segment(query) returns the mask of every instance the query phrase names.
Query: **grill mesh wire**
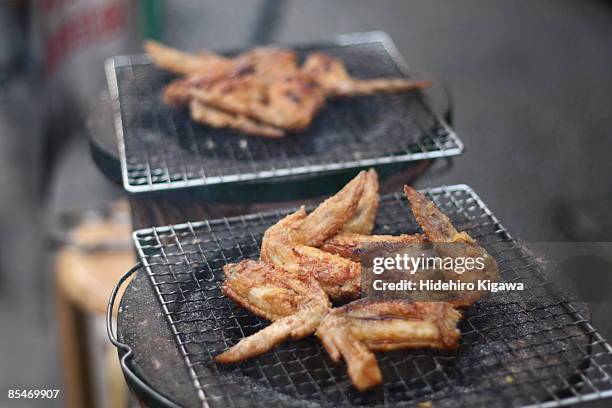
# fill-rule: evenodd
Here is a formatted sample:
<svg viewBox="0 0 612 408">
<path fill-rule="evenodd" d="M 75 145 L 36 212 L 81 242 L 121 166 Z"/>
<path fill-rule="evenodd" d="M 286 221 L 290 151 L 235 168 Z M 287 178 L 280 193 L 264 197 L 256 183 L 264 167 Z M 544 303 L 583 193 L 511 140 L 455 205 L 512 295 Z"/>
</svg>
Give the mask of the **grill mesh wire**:
<svg viewBox="0 0 612 408">
<path fill-rule="evenodd" d="M 455 186 L 428 190 L 428 196 L 447 213 L 459 230 L 465 230 L 490 252 L 498 261 L 504 281 L 519 281 L 525 283 L 525 291 L 506 294 L 499 292 L 469 308 L 460 326 L 462 333 L 460 350 L 453 352 L 430 350 L 407 350 L 378 354 L 385 384 L 373 391 L 359 394 L 351 385 L 344 365 L 333 365 L 316 339 L 312 337 L 297 341 L 289 341 L 265 355 L 236 365 L 216 365 L 212 357 L 247 336 L 263 328 L 267 323 L 235 305 L 220 292 L 223 265 L 247 258 L 257 258 L 263 232 L 285 214 L 276 212 L 135 231 L 134 239 L 182 355 L 192 376 L 203 406 L 238 407 L 265 404 L 272 406 L 301 406 L 308 403 L 325 406 L 359 405 L 384 406 L 402 403 L 411 406 L 423 401 L 432 401 L 434 407 L 477 406 L 560 406 L 583 400 L 597 399 L 612 395 L 612 350 L 583 316 L 580 304 L 567 301 L 545 275 L 538 264 L 509 234 L 468 186 Z M 417 232 L 418 228 L 403 196 L 393 195 L 382 198 L 375 233 L 392 234 Z"/>
<path fill-rule="evenodd" d="M 329 101 L 309 128 L 280 140 L 248 137 L 226 129 L 216 129 L 193 123 L 187 109 L 175 109 L 165 106 L 161 100 L 162 87 L 174 77 L 153 66 L 144 55 L 116 57 L 107 65 L 107 76 L 111 95 L 115 108 L 125 189 L 133 192 L 232 182 L 325 171 L 456 155 L 463 150 L 462 144 L 452 131 L 433 113 L 419 92 L 375 95 Z M 342 58 L 351 74 L 361 78 L 409 76 L 405 63 L 387 36 L 381 32 L 340 37 L 339 43 L 295 48 L 303 56 L 314 49 Z"/>
</svg>

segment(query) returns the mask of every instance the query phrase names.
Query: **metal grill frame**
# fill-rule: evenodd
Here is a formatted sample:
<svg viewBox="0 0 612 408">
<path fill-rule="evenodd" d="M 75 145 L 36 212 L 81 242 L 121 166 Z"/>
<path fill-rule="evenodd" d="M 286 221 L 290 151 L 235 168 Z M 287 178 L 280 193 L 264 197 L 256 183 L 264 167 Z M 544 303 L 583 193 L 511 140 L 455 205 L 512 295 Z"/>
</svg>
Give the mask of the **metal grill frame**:
<svg viewBox="0 0 612 408">
<path fill-rule="evenodd" d="M 397 163 L 404 163 L 454 156 L 463 153 L 464 145 L 457 135 L 442 118 L 434 114 L 427 102 L 423 99 L 426 108 L 436 121 L 436 125 L 444 131 L 445 142 L 438 141 L 436 135 L 429 135 L 436 149 L 429 149 L 416 139 L 413 147 L 418 147 L 420 151 L 395 154 L 375 158 L 341 161 L 333 163 L 297 165 L 250 172 L 238 172 L 234 174 L 207 176 L 200 170 L 201 175 L 196 178 L 190 178 L 187 171 L 170 175 L 167 163 L 165 169 L 151 168 L 150 163 L 140 163 L 147 178 L 146 184 L 131 183 L 122 116 L 118 81 L 116 69 L 120 67 L 139 64 L 151 64 L 146 54 L 118 56 L 108 59 L 105 64 L 105 71 L 115 118 L 115 129 L 118 141 L 118 147 L 124 188 L 129 192 L 146 192 L 259 180 L 269 180 L 288 176 L 330 173 L 344 170 Z M 376 31 L 363 33 L 348 34 L 336 37 L 333 41 L 321 45 L 341 47 L 376 42 L 381 43 L 401 73 L 408 77 L 412 72 L 389 36 L 385 32 Z M 153 171 L 168 174 L 168 181 L 154 181 Z M 181 179 L 171 180 L 180 175 Z M 305 46 L 308 44 L 298 44 L 295 46 Z"/>
<path fill-rule="evenodd" d="M 563 397 L 557 397 L 558 389 L 552 392 L 542 384 L 542 392 L 546 391 L 548 400 L 540 398 L 530 397 L 535 401 L 531 404 L 525 404 L 517 405 L 513 403 L 507 406 L 535 407 L 550 408 L 570 405 L 576 403 L 612 397 L 612 348 L 583 316 L 580 310 L 570 301 L 564 300 L 563 294 L 548 278 L 545 271 L 540 269 L 540 265 L 522 245 L 515 240 L 511 236 L 494 215 L 470 187 L 465 185 L 456 185 L 429 189 L 423 192 L 436 202 L 442 197 L 446 199 L 461 212 L 461 217 L 466 219 L 458 225 L 458 229 L 470 231 L 471 235 L 485 246 L 503 242 L 512 244 L 512 249 L 520 252 L 522 256 L 531 261 L 524 268 L 530 273 L 523 275 L 528 279 L 532 277 L 542 284 L 540 285 L 547 288 L 546 296 L 550 296 L 555 299 L 559 298 L 558 303 L 541 306 L 545 312 L 548 308 L 559 307 L 568 315 L 572 317 L 571 327 L 581 331 L 589 340 L 586 353 L 582 348 L 578 347 L 588 361 L 588 367 L 572 366 L 574 371 L 572 375 L 580 375 L 580 387 L 572 383 L 572 379 L 562 378 L 558 371 L 554 371 L 564 387 L 568 387 L 574 395 Z M 247 225 L 246 229 L 254 240 L 253 232 L 248 227 L 249 223 L 261 222 L 266 218 L 278 218 L 285 214 L 290 213 L 290 209 L 286 211 L 251 215 L 208 221 L 188 223 L 178 225 L 143 229 L 134 232 L 133 237 L 140 258 L 153 285 L 164 314 L 177 342 L 178 351 L 183 357 L 194 383 L 203 406 L 208 407 L 211 401 L 206 394 L 194 367 L 193 361 L 180 337 L 181 333 L 173 321 L 172 313 L 168 307 L 169 301 L 164 298 L 167 294 L 160 288 L 167 283 L 156 282 L 156 275 L 152 268 L 157 265 L 156 258 L 171 269 L 173 265 L 178 265 L 182 262 L 187 262 L 195 280 L 195 273 L 189 263 L 189 253 L 183 251 L 179 237 L 192 235 L 197 238 L 196 230 L 203 228 L 212 234 L 217 244 L 219 243 L 213 226 L 220 225 L 227 226 L 230 232 L 234 231 L 230 225 L 235 223 L 235 228 Z M 480 317 L 492 317 L 502 313 L 507 316 L 513 310 L 506 310 L 512 303 L 508 304 L 502 303 L 499 311 L 494 311 L 501 305 L 494 303 L 489 304 L 486 300 L 483 306 L 478 303 L 471 308 L 485 309 L 484 314 L 478 314 L 470 315 L 470 308 L 466 314 L 465 321 L 469 331 L 462 336 L 478 333 L 479 329 L 475 326 L 471 319 L 476 319 Z M 180 254 L 168 255 L 173 256 L 184 257 L 184 261 L 178 261 L 178 263 L 169 263 L 164 248 L 159 237 L 165 234 L 175 239 L 180 250 Z M 382 197 L 379 212 L 385 212 L 386 203 L 406 202 L 404 197 L 397 194 Z M 588 378 L 584 373 L 589 371 L 593 370 L 604 378 L 596 381 Z M 453 400 L 450 405 L 444 404 L 449 400 L 442 399 L 435 402 L 434 406 L 456 406 L 457 401 Z M 471 395 L 460 394 L 460 389 L 457 396 L 452 393 L 451 397 L 461 398 L 462 402 Z M 576 333 L 568 333 L 564 326 L 560 326 L 564 335 L 569 336 L 569 340 L 573 342 L 572 336 Z M 525 383 L 506 384 L 508 388 L 526 386 Z M 498 236 L 499 241 L 494 240 L 485 244 L 481 240 L 487 241 L 489 236 Z M 513 269 L 522 269 L 515 266 L 509 266 L 510 271 L 520 277 L 523 276 Z M 535 351 L 535 357 L 529 357 L 543 359 L 546 355 L 541 355 L 539 351 Z M 159 249 L 157 256 L 146 253 L 152 249 Z M 458 194 L 463 194 L 467 197 L 461 202 L 457 201 Z M 416 406 L 419 401 L 404 401 L 411 406 Z M 409 231 L 378 231 L 378 233 L 396 233 Z M 529 373 L 536 372 L 533 367 L 529 367 L 524 370 Z M 311 401 L 328 407 L 329 402 Z M 148 242 L 156 242 L 160 244 L 156 247 L 147 245 Z M 498 255 L 487 248 L 492 255 L 502 256 L 504 249 Z M 287 406 L 293 406 L 296 402 L 292 400 L 287 402 Z M 500 391 L 501 399 L 500 403 L 507 402 Z M 591 392 L 584 393 L 580 388 L 588 388 Z M 469 406 L 486 406 L 471 402 Z M 574 363 L 573 359 L 569 360 L 564 356 L 567 363 Z M 512 263 L 514 259 L 507 259 L 502 261 Z M 204 253 L 203 262 L 209 264 Z M 237 240 L 239 238 L 234 238 L 241 252 L 240 245 Z M 597 384 L 603 384 L 607 387 L 599 388 Z M 537 344 L 528 346 L 535 348 L 541 345 Z M 225 261 L 227 260 L 221 249 L 221 254 Z M 477 210 L 480 215 L 471 215 Z M 179 285 L 178 290 L 185 297 Z M 282 401 L 277 405 L 286 406 Z M 427 384 L 431 388 L 426 377 L 424 377 Z M 480 233 L 481 229 L 489 232 Z M 486 312 L 489 307 L 493 312 Z M 386 406 L 386 398 L 382 405 Z M 201 246 L 201 241 L 196 244 Z M 513 373 L 517 375 L 523 372 Z M 488 345 L 489 339 L 485 340 Z M 522 388 L 518 388 L 519 393 Z M 597 348 L 598 352 L 593 349 Z"/>
</svg>

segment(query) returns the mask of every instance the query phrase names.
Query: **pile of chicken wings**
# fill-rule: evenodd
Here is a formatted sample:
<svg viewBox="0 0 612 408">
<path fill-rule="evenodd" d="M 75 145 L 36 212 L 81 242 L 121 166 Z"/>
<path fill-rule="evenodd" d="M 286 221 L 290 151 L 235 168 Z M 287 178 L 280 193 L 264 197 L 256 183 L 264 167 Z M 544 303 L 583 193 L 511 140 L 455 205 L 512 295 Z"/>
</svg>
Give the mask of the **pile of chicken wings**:
<svg viewBox="0 0 612 408">
<path fill-rule="evenodd" d="M 242 340 L 215 358 L 218 363 L 234 363 L 262 354 L 288 339 L 299 339 L 314 333 L 320 340 L 334 362 L 346 361 L 349 376 L 356 388 L 363 391 L 383 382 L 374 352 L 410 348 L 424 348 L 452 349 L 457 347 L 460 336 L 457 324 L 462 315 L 458 308 L 467 306 L 485 294 L 477 291 L 455 301 L 443 302 L 412 302 L 404 299 L 392 300 L 360 299 L 361 265 L 355 257 L 356 250 L 364 243 L 375 242 L 413 243 L 418 242 L 454 242 L 470 244 L 471 251 L 486 258 L 489 267 L 495 267 L 495 261 L 466 232 L 458 232 L 447 217 L 427 198 L 407 185 L 404 193 L 424 234 L 404 235 L 371 235 L 379 205 L 378 178 L 374 170 L 361 172 L 335 195 L 326 200 L 309 213 L 302 207 L 269 228 L 264 234 L 259 260 L 246 260 L 223 267 L 226 278 L 222 288 L 225 295 L 247 310 L 272 322 L 269 326 Z"/>
<path fill-rule="evenodd" d="M 319 110 L 323 108 L 327 98 L 366 95 L 378 92 L 398 92 L 423 89 L 431 84 L 427 81 L 417 81 L 399 78 L 386 78 L 363 80 L 355 79 L 349 75 L 342 61 L 322 53 L 311 53 L 300 67 L 296 52 L 290 49 L 271 47 L 257 47 L 231 58 L 205 51 L 189 54 L 149 40 L 144 47 L 152 62 L 157 66 L 182 76 L 166 85 L 163 101 L 172 106 L 188 105 L 193 120 L 217 128 L 233 128 L 246 134 L 271 138 L 284 137 L 287 131 L 295 131 L 307 128 Z"/>
</svg>

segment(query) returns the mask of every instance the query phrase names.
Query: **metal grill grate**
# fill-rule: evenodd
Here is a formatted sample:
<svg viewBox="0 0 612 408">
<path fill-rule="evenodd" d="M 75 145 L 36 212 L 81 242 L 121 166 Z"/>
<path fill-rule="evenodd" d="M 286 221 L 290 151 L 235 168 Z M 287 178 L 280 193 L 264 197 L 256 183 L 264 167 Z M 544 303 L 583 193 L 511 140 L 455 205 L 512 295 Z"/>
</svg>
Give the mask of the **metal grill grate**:
<svg viewBox="0 0 612 408">
<path fill-rule="evenodd" d="M 114 57 L 107 64 L 106 68 L 111 98 L 114 106 L 124 185 L 128 191 L 136 192 L 225 183 L 337 170 L 452 156 L 462 153 L 463 144 L 442 120 L 434 115 L 420 93 L 380 94 L 370 96 L 329 101 L 308 129 L 279 140 L 269 140 L 241 135 L 232 130 L 216 129 L 194 123 L 190 118 L 187 109 L 175 109 L 165 106 L 161 100 L 162 87 L 174 77 L 153 66 L 144 55 Z M 302 55 L 313 50 L 320 50 L 341 58 L 351 73 L 358 77 L 409 76 L 408 69 L 392 42 L 383 32 L 341 36 L 332 44 L 294 48 Z"/>
<path fill-rule="evenodd" d="M 311 337 L 298 341 L 289 341 L 265 355 L 236 365 L 216 365 L 213 356 L 265 326 L 266 322 L 235 305 L 221 293 L 222 267 L 227 263 L 258 256 L 261 239 L 265 229 L 281 218 L 285 213 L 261 214 L 135 231 L 133 238 L 175 336 L 179 351 L 184 358 L 204 406 L 234 407 L 267 404 L 271 406 L 341 406 L 348 405 L 385 406 L 403 403 L 412 407 L 423 401 L 432 401 L 432 407 L 542 406 L 549 407 L 612 396 L 612 350 L 583 316 L 581 304 L 567 301 L 547 278 L 537 262 L 509 234 L 471 189 L 465 185 L 428 190 L 427 194 L 449 215 L 459 230 L 466 230 L 498 260 L 504 281 L 521 281 L 526 286 L 523 292 L 497 293 L 469 308 L 460 326 L 462 333 L 461 346 L 458 351 L 408 350 L 378 354 L 385 383 L 378 389 L 360 394 L 351 385 L 344 365 L 334 366 L 316 339 Z M 393 195 L 382 198 L 375 232 L 388 234 L 411 233 L 419 230 L 403 196 Z"/>
</svg>

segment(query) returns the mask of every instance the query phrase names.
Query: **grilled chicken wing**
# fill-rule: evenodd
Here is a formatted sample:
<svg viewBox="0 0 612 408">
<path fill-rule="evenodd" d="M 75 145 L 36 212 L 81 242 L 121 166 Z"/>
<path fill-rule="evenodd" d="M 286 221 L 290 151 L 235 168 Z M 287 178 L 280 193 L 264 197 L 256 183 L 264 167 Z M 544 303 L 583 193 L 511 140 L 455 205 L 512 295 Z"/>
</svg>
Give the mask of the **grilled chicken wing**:
<svg viewBox="0 0 612 408">
<path fill-rule="evenodd" d="M 308 233 L 304 234 L 301 227 L 307 216 L 303 207 L 294 213 L 284 218 L 265 232 L 260 255 L 262 260 L 282 267 L 295 274 L 306 274 L 315 278 L 330 297 L 336 301 L 355 299 L 359 296 L 361 273 L 361 265 L 333 254 L 328 253 L 320 249 L 302 244 L 309 235 Z"/>
<path fill-rule="evenodd" d="M 494 282 L 499 281 L 499 271 L 496 261 L 469 235 L 465 232 L 458 232 L 449 219 L 437 206 L 423 195 L 406 184 L 404 190 L 414 216 L 428 240 L 435 244 L 440 243 L 442 245 L 435 245 L 435 249 L 440 257 L 467 258 L 483 258 L 484 268 L 476 272 L 469 272 L 458 274 L 451 270 L 442 271 L 445 278 L 467 282 L 479 279 L 490 280 Z M 467 292 L 459 292 L 450 302 L 457 307 L 468 306 L 489 292 L 476 290 Z"/>
<path fill-rule="evenodd" d="M 297 262 L 293 249 L 297 245 L 302 244 L 298 235 L 298 229 L 307 215 L 303 205 L 299 210 L 285 217 L 265 231 L 262 241 L 260 255 L 261 260 L 270 263 L 280 266 L 292 272 L 299 272 L 295 265 Z"/>
<path fill-rule="evenodd" d="M 185 75 L 182 80 L 171 82 L 164 91 L 164 101 L 173 106 L 183 105 L 194 99 L 200 103 L 191 105 L 193 119 L 216 127 L 231 127 L 253 135 L 268 137 L 279 137 L 283 135 L 277 128 L 288 130 L 301 130 L 310 125 L 317 112 L 324 106 L 326 96 L 340 96 L 366 94 L 382 91 L 392 92 L 424 88 L 427 83 L 402 79 L 356 80 L 349 75 L 341 61 L 320 53 L 311 54 L 303 67 L 299 67 L 297 55 L 293 50 L 271 47 L 259 47 L 231 58 L 204 51 L 196 54 L 186 53 L 149 40 L 144 47 L 151 60 L 157 65 L 172 72 Z M 347 231 L 364 233 L 371 224 L 377 207 L 370 201 L 363 210 L 374 210 L 364 213 L 362 218 L 347 226 Z M 377 194 L 377 181 L 375 181 L 373 194 Z"/>
<path fill-rule="evenodd" d="M 457 347 L 460 333 L 456 326 L 462 315 L 449 304 L 442 302 L 411 302 L 400 300 L 379 301 L 367 299 L 362 299 L 333 310 L 324 318 L 316 332 L 316 336 L 320 339 L 332 359 L 337 363 L 342 357 L 347 363 L 347 370 L 354 385 L 361 391 L 381 383 L 382 377 L 374 355 L 371 351 L 385 351 L 408 348 L 429 348 L 452 349 Z"/>
<path fill-rule="evenodd" d="M 419 90 L 427 88 L 432 84 L 428 81 L 417 81 L 405 79 L 387 78 L 364 80 L 355 79 L 348 74 L 344 65 L 340 60 L 322 53 L 312 53 L 306 60 L 302 69 L 314 78 L 317 83 L 324 89 L 326 95 L 333 96 L 343 96 L 366 95 L 372 94 L 378 92 L 396 92 L 412 90 Z"/>
<path fill-rule="evenodd" d="M 349 304 L 339 309 L 339 313 L 350 321 L 351 334 L 366 344 L 370 350 L 387 351 L 406 348 L 419 348 L 423 347 L 441 349 L 453 349 L 457 347 L 460 333 L 456 326 L 462 315 L 449 304 L 444 302 L 410 302 L 403 300 L 393 300 L 379 301 L 368 299 L 364 299 Z"/>
<path fill-rule="evenodd" d="M 241 361 L 263 353 L 289 338 L 299 339 L 313 333 L 321 320 L 329 311 L 330 305 L 328 297 L 315 280 L 307 274 L 300 275 L 288 272 L 277 266 L 263 262 L 246 260 L 236 264 L 229 264 L 224 267 L 226 278 L 222 289 L 224 294 L 246 309 L 260 316 L 273 321 L 271 325 L 244 339 L 226 351 L 215 357 L 216 362 L 228 363 Z"/>
<path fill-rule="evenodd" d="M 188 75 L 188 79 L 177 82 L 172 82 L 165 91 L 165 101 L 173 105 L 183 104 L 193 98 L 207 105 L 232 115 L 242 115 L 271 126 L 294 130 L 303 128 L 308 126 L 317 112 L 324 105 L 324 96 L 322 91 L 310 77 L 299 72 L 296 53 L 290 50 L 267 47 L 257 48 L 231 59 L 222 57 L 211 53 L 189 54 L 152 42 L 147 42 L 144 47 L 156 64 L 171 71 Z M 260 129 L 249 123 L 239 130 L 259 135 Z M 227 122 L 231 125 L 236 121 L 227 120 L 216 123 Z M 262 136 L 268 136 L 268 129 Z"/>
<path fill-rule="evenodd" d="M 427 237 L 433 242 L 460 242 L 474 244 L 475 242 L 466 232 L 458 232 L 447 216 L 439 210 L 436 205 L 422 194 L 413 189 L 412 187 L 405 185 L 404 191 L 416 220 Z"/>
<path fill-rule="evenodd" d="M 324 201 L 304 219 L 300 227 L 298 233 L 301 242 L 306 245 L 317 247 L 323 244 L 326 240 L 340 231 L 348 220 L 353 217 L 363 194 L 366 181 L 366 171 L 361 171 L 357 176 L 350 181 L 337 193 Z"/>
<path fill-rule="evenodd" d="M 365 182 L 366 173 L 362 172 L 335 195 L 321 203 L 314 211 L 307 215 L 303 208 L 284 218 L 265 232 L 262 242 L 260 257 L 264 261 L 275 264 L 295 273 L 308 273 L 315 277 L 324 289 L 334 300 L 347 299 L 353 299 L 358 296 L 361 271 L 361 265 L 336 255 L 330 254 L 317 248 L 328 238 L 336 234 L 353 215 L 356 209 L 362 194 Z"/>
<path fill-rule="evenodd" d="M 185 77 L 169 82 L 164 91 L 164 101 L 171 105 L 187 104 L 190 99 L 190 91 L 192 87 L 205 89 L 215 83 L 224 83 L 225 88 L 235 86 L 233 81 L 242 78 L 256 78 L 259 82 L 270 83 L 279 79 L 284 78 L 297 72 L 297 57 L 294 51 L 268 47 L 256 48 L 233 59 L 229 59 L 210 53 L 202 52 L 198 55 L 188 54 L 162 45 L 153 41 L 145 42 L 145 48 L 154 62 L 158 65 L 173 72 L 185 74 Z M 203 64 L 207 66 L 212 63 L 222 63 L 224 69 L 218 69 L 216 75 L 207 75 L 200 69 Z M 173 68 L 175 63 L 177 67 Z"/>
<path fill-rule="evenodd" d="M 279 265 L 292 263 L 294 258 L 290 249 L 298 245 L 319 246 L 327 239 L 336 234 L 354 214 L 363 193 L 366 174 L 363 170 L 336 194 L 326 200 L 308 215 L 303 207 L 294 213 L 284 218 L 276 224 L 266 230 L 262 242 L 261 259 Z"/>
<path fill-rule="evenodd" d="M 353 216 L 346 223 L 342 229 L 342 232 L 362 234 L 371 234 L 374 227 L 374 224 L 379 204 L 379 185 L 377 173 L 375 169 L 370 169 L 366 174 L 366 181 L 364 187 L 363 193 Z"/>
<path fill-rule="evenodd" d="M 405 300 L 387 300 L 361 299 L 336 309 L 331 309 L 329 297 L 336 300 L 355 299 L 359 293 L 361 265 L 354 261 L 354 251 L 364 244 L 375 242 L 417 243 L 427 241 L 470 244 L 469 248 L 459 254 L 457 250 L 446 250 L 445 255 L 485 256 L 494 261 L 468 234 L 457 232 L 448 218 L 427 199 L 406 185 L 405 190 L 416 218 L 425 234 L 393 236 L 356 234 L 348 232 L 339 233 L 349 220 L 358 218 L 363 221 L 354 225 L 367 226 L 370 217 L 356 211 L 360 206 L 367 213 L 375 212 L 371 201 L 363 201 L 364 192 L 368 187 L 370 173 L 361 172 L 339 192 L 308 214 L 303 207 L 268 229 L 264 235 L 261 251 L 261 261 L 248 261 L 227 265 L 224 269 L 227 277 L 222 291 L 237 303 L 253 313 L 273 321 L 271 325 L 241 341 L 215 358 L 217 362 L 228 363 L 241 361 L 265 352 L 289 338 L 301 338 L 314 332 L 335 362 L 345 359 L 349 376 L 357 389 L 366 390 L 380 383 L 382 376 L 373 351 L 385 351 L 408 348 L 423 348 L 453 349 L 457 347 L 460 334 L 456 326 L 462 314 L 452 307 L 472 303 L 474 297 L 452 303 L 440 302 L 412 302 Z M 376 194 L 370 183 L 369 200 Z"/>
<path fill-rule="evenodd" d="M 144 47 L 154 63 L 173 72 L 188 75 L 186 79 L 171 82 L 164 92 L 164 101 L 175 106 L 188 103 L 191 99 L 199 100 L 201 109 L 196 111 L 200 114 L 195 120 L 217 127 L 232 127 L 253 135 L 272 137 L 283 136 L 282 132 L 272 127 L 279 127 L 292 130 L 306 128 L 324 103 L 324 94 L 310 77 L 299 72 L 296 53 L 290 50 L 267 47 L 257 48 L 231 59 L 211 53 L 188 54 L 149 40 Z M 214 110 L 203 110 L 204 105 Z"/>
<path fill-rule="evenodd" d="M 317 113 L 325 105 L 325 97 L 323 92 L 310 77 L 301 73 L 286 76 L 269 85 L 266 105 L 253 107 L 251 115 L 255 118 L 271 125 L 284 128 L 290 130 L 300 130 L 309 126 Z"/>
<path fill-rule="evenodd" d="M 368 235 L 343 232 L 327 240 L 321 247 L 322 250 L 357 262 L 359 261 L 359 250 L 364 244 L 371 243 L 403 243 L 410 244 L 422 242 L 426 239 L 420 234 L 408 235 L 410 234 L 403 234 L 398 236 L 384 235 Z"/>
</svg>

